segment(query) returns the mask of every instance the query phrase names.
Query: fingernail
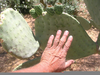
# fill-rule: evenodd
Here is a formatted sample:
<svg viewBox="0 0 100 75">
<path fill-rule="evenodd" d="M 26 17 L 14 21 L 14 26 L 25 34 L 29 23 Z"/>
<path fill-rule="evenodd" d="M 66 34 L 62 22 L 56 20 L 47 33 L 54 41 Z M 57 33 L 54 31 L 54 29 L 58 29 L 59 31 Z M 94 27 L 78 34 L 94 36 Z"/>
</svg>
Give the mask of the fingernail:
<svg viewBox="0 0 100 75">
<path fill-rule="evenodd" d="M 70 31 L 66 30 L 65 33 L 68 33 Z"/>
<path fill-rule="evenodd" d="M 73 36 L 71 35 L 68 37 L 73 38 Z"/>
<path fill-rule="evenodd" d="M 53 36 L 55 35 L 50 35 Z"/>
<path fill-rule="evenodd" d="M 61 30 L 58 30 L 58 32 L 61 32 Z"/>
</svg>

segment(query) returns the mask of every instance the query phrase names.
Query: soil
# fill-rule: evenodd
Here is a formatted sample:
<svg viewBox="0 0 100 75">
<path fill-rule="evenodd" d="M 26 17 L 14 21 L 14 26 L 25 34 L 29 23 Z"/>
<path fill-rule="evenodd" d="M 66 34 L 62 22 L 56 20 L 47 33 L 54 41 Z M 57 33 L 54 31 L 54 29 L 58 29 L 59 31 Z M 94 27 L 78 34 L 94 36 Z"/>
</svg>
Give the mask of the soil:
<svg viewBox="0 0 100 75">
<path fill-rule="evenodd" d="M 83 58 L 76 60 L 76 62 L 67 69 L 65 70 L 68 71 L 100 71 L 100 55 L 96 54 L 93 54 L 93 55 Z M 21 60 L 12 56 L 6 52 L 4 50 L 1 45 L 0 43 L 0 72 L 7 72 L 12 71 L 15 67 L 24 62 L 37 57 L 41 56 L 41 55 L 43 51 L 40 49 L 37 51 L 37 53 L 30 58 L 26 60 Z M 85 5 L 84 2 L 82 2 L 79 4 L 78 15 L 79 16 L 86 18 L 84 19 L 90 20 L 91 18 L 88 11 L 87 10 Z M 86 30 L 87 34 L 91 37 L 92 40 L 96 42 L 97 38 L 98 38 L 99 30 L 95 28 L 93 26 L 88 30 Z M 34 19 L 29 15 L 25 15 L 24 17 L 27 22 L 33 31 L 34 34 L 35 32 L 34 27 L 35 27 L 34 23 L 35 19 Z"/>
</svg>

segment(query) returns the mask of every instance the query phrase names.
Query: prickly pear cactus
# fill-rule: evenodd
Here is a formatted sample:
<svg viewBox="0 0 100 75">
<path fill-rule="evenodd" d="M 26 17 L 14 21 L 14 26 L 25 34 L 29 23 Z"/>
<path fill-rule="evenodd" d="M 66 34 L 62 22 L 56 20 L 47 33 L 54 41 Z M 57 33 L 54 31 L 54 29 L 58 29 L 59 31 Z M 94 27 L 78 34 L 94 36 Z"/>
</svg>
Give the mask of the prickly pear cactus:
<svg viewBox="0 0 100 75">
<path fill-rule="evenodd" d="M 91 21 L 89 21 L 82 17 L 76 16 L 75 18 L 77 19 L 85 30 L 89 30 L 92 26 L 90 22 Z"/>
<path fill-rule="evenodd" d="M 38 63 L 40 62 L 41 57 L 37 57 L 39 58 L 35 58 L 31 60 L 30 60 L 19 65 L 15 68 L 12 70 L 15 71 L 21 69 L 27 68 L 33 66 Z"/>
<path fill-rule="evenodd" d="M 57 4 L 59 5 L 56 5 L 56 8 L 58 8 L 59 11 L 57 11 L 53 10 L 54 9 L 55 7 L 54 5 L 54 8 L 52 6 L 47 7 L 48 11 L 42 12 L 42 15 L 38 16 L 35 21 L 35 28 L 36 38 L 39 40 L 41 49 L 43 49 L 44 50 L 46 46 L 48 39 L 50 36 L 50 35 L 54 34 L 52 35 L 56 35 L 57 30 L 62 30 L 64 32 L 66 30 L 67 30 L 71 33 L 69 34 L 72 35 L 74 39 L 70 48 L 68 52 L 68 54 L 66 58 L 69 59 L 76 59 L 88 56 L 97 52 L 97 50 L 96 52 L 97 48 L 95 42 L 93 42 L 89 36 L 87 34 L 81 25 L 79 21 L 75 18 L 68 14 L 63 12 L 61 13 L 62 9 L 61 9 L 62 7 L 59 8 L 60 4 L 59 6 L 60 3 Z M 53 11 L 55 12 L 54 15 L 52 12 L 53 12 Z M 58 13 L 59 13 L 61 14 L 57 14 Z M 52 11 L 51 11 L 51 8 L 52 10 Z M 51 16 L 51 13 L 52 13 L 52 14 Z M 50 11 L 49 9 L 50 8 Z"/>
<path fill-rule="evenodd" d="M 0 14 L 0 35 L 1 43 L 4 49 L 9 53 L 20 58 L 27 58 L 32 56 L 38 49 L 39 45 L 38 40 L 37 42 L 33 36 L 32 30 L 30 28 L 27 23 L 24 19 L 18 12 L 13 10 L 14 9 L 9 8 L 7 9 Z"/>
<path fill-rule="evenodd" d="M 96 25 L 96 28 L 100 29 L 100 0 L 84 0 L 85 3 L 90 14 L 93 20 Z"/>
</svg>

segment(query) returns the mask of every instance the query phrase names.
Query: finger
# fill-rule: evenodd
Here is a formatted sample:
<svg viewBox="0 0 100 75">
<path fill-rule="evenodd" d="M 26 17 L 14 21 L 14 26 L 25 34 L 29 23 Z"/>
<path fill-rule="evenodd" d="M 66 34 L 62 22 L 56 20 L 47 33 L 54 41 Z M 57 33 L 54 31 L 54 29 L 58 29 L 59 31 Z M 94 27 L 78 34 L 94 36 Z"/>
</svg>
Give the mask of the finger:
<svg viewBox="0 0 100 75">
<path fill-rule="evenodd" d="M 65 43 L 68 36 L 69 32 L 66 30 L 63 35 L 59 43 L 58 47 L 62 48 L 62 47 Z"/>
<path fill-rule="evenodd" d="M 65 68 L 67 68 L 71 66 L 75 61 L 74 60 L 70 60 L 66 62 L 65 63 Z"/>
<path fill-rule="evenodd" d="M 70 47 L 73 40 L 73 36 L 70 36 L 64 46 L 63 50 L 65 50 L 67 52 L 69 48 Z"/>
<path fill-rule="evenodd" d="M 56 47 L 58 45 L 60 38 L 62 31 L 60 30 L 58 30 L 56 36 L 54 40 L 53 47 Z"/>
<path fill-rule="evenodd" d="M 50 48 L 52 45 L 54 37 L 54 35 L 51 35 L 49 38 L 47 45 L 47 48 Z"/>
</svg>

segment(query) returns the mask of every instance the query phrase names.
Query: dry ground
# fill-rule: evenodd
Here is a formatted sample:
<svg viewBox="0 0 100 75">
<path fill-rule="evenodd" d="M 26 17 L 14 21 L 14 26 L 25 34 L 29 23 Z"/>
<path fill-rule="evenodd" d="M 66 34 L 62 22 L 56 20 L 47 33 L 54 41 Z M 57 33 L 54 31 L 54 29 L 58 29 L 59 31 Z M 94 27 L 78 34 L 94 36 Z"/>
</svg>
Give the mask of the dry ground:
<svg viewBox="0 0 100 75">
<path fill-rule="evenodd" d="M 76 63 L 71 66 L 71 67 L 66 70 L 67 71 L 100 71 L 100 55 L 96 54 L 93 54 L 93 55 L 83 58 L 76 60 Z M 7 72 L 12 71 L 15 67 L 24 62 L 28 60 L 21 60 L 14 57 L 6 53 L 3 49 L 1 45 L 0 46 L 0 72 Z M 91 18 L 87 10 L 86 9 L 85 5 L 82 1 L 79 6 L 80 8 L 79 9 L 78 16 L 80 16 L 86 18 L 88 20 L 92 19 Z M 98 36 L 99 32 L 96 28 L 92 27 L 90 27 L 92 28 L 86 31 L 92 39 L 94 41 L 96 41 Z M 33 31 L 35 34 L 34 26 L 34 22 L 35 20 L 29 15 L 27 15 L 24 17 L 25 19 L 26 20 Z M 35 57 L 41 56 L 42 52 L 43 51 L 39 49 L 35 55 L 34 55 L 30 58 L 29 59 L 29 60 L 34 58 Z"/>
</svg>

